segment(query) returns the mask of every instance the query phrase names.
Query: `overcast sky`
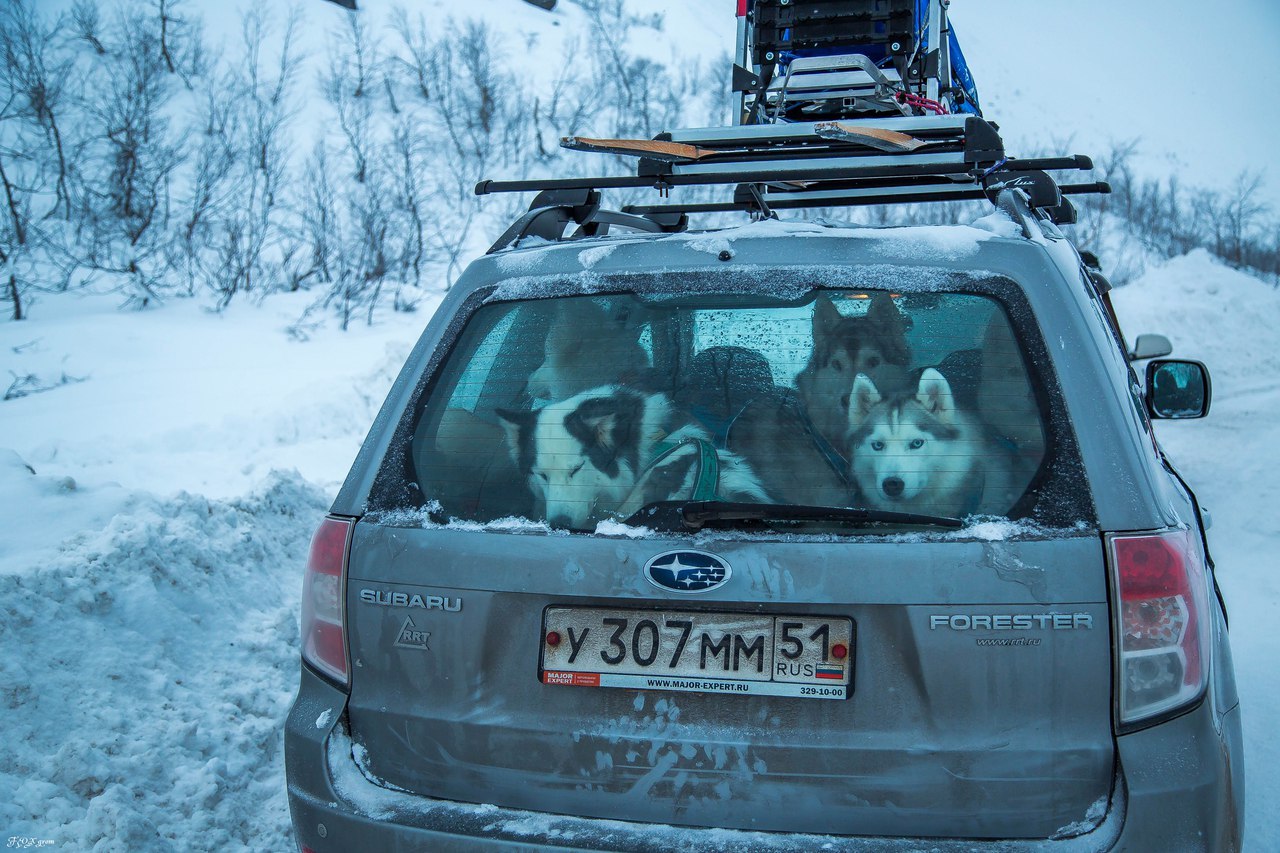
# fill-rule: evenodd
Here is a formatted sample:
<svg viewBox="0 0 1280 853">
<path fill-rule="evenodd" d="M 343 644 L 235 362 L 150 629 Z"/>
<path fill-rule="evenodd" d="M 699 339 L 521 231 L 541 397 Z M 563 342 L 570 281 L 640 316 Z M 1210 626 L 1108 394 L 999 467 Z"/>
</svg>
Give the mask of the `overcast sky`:
<svg viewBox="0 0 1280 853">
<path fill-rule="evenodd" d="M 1009 138 L 1075 137 L 1082 154 L 1102 142 L 1142 137 L 1148 168 L 1178 169 L 1190 184 L 1208 185 L 1229 182 L 1242 168 L 1267 170 L 1269 200 L 1280 210 L 1280 1 L 1270 0 L 952 0 L 952 20 L 975 75 L 987 117 L 1002 123 Z"/>
</svg>

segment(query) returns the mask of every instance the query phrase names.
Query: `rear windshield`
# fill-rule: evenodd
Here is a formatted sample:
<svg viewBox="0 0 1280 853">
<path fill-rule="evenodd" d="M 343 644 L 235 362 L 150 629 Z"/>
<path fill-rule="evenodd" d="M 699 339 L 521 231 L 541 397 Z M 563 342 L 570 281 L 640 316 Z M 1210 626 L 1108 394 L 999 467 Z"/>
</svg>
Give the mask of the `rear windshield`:
<svg viewBox="0 0 1280 853">
<path fill-rule="evenodd" d="M 393 509 L 426 508 L 439 520 L 525 519 L 555 528 L 589 532 L 605 521 L 643 525 L 655 509 L 697 501 L 778 506 L 858 508 L 879 512 L 868 520 L 792 511 L 787 519 L 727 519 L 724 524 L 858 532 L 892 523 L 884 513 L 943 518 L 1025 518 L 1058 527 L 1085 519 L 1090 505 L 1042 341 L 1013 282 L 964 280 L 951 289 L 808 286 L 782 299 L 751 293 L 696 292 L 685 276 L 667 292 L 660 279 L 628 292 L 492 301 L 475 308 L 440 367 L 425 382 L 380 479 L 403 481 L 379 492 Z"/>
</svg>

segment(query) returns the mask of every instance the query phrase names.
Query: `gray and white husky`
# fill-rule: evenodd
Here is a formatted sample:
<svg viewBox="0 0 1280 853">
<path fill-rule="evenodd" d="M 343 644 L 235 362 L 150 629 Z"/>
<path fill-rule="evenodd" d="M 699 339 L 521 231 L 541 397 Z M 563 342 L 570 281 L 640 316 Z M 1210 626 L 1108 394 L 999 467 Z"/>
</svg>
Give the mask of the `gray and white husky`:
<svg viewBox="0 0 1280 853">
<path fill-rule="evenodd" d="M 552 526 L 583 529 L 607 517 L 627 517 L 652 501 L 688 499 L 702 489 L 722 500 L 764 502 L 770 500 L 756 476 L 741 458 L 726 451 L 715 451 L 706 430 L 676 410 L 668 396 L 615 386 L 595 388 L 529 412 L 497 411 L 506 431 L 510 453 Z M 715 482 L 704 482 L 709 465 Z"/>
<path fill-rule="evenodd" d="M 924 369 L 915 388 L 884 397 L 865 374 L 855 378 L 850 402 L 847 439 L 853 476 L 866 503 L 878 509 L 955 517 L 974 514 L 1007 514 L 1018 496 L 1014 492 L 1011 454 L 991 439 L 989 432 L 973 415 L 958 409 L 950 384 L 938 369 Z"/>
<path fill-rule="evenodd" d="M 813 348 L 809 361 L 796 377 L 796 386 L 809 418 L 827 441 L 838 446 L 845 429 L 851 383 L 859 373 L 874 377 L 887 369 L 905 370 L 910 363 L 910 351 L 906 337 L 908 322 L 886 291 L 871 294 L 865 314 L 844 316 L 825 294 L 815 299 L 812 330 Z"/>
<path fill-rule="evenodd" d="M 732 424 L 727 445 L 750 462 L 771 494 L 790 503 L 847 506 L 853 496 L 844 459 L 840 457 L 848 421 L 849 394 L 855 377 L 860 373 L 874 376 L 885 388 L 893 378 L 905 381 L 910 355 L 906 334 L 908 322 L 886 291 L 871 295 L 865 314 L 844 316 L 825 293 L 815 300 L 812 321 L 812 351 L 809 361 L 796 377 L 796 393 L 762 397 L 747 407 Z"/>
</svg>

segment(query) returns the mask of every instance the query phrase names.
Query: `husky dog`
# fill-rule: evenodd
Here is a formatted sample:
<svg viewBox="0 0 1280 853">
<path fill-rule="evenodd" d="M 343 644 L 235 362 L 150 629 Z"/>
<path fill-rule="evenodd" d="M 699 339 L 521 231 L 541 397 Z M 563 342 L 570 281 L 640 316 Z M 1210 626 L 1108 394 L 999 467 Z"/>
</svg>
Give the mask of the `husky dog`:
<svg viewBox="0 0 1280 853">
<path fill-rule="evenodd" d="M 780 393 L 762 397 L 743 410 L 729 431 L 728 447 L 744 456 L 752 465 L 771 494 L 794 504 L 849 505 L 853 490 L 842 454 L 850 389 L 856 374 L 873 375 L 883 388 L 905 382 L 910 355 L 905 336 L 907 323 L 887 293 L 880 292 L 871 297 L 866 315 L 845 317 L 825 294 L 816 298 L 812 323 L 813 350 L 809 361 L 796 378 L 798 394 Z"/>
<path fill-rule="evenodd" d="M 849 391 L 857 374 L 874 376 L 884 368 L 891 367 L 904 371 L 910 363 L 910 352 L 905 335 L 908 323 L 886 292 L 877 292 L 870 298 L 867 312 L 860 316 L 843 316 L 827 296 L 821 295 L 815 300 L 812 330 L 813 348 L 809 362 L 796 377 L 796 386 L 808 416 L 825 439 L 833 445 L 839 445 L 845 431 Z"/>
<path fill-rule="evenodd" d="M 627 517 L 651 501 L 689 499 L 700 484 L 723 500 L 767 502 L 769 498 L 751 469 L 736 455 L 712 449 L 708 432 L 677 412 L 667 396 L 615 386 L 607 386 L 589 390 L 531 412 L 497 411 L 506 431 L 510 453 L 552 526 L 582 529 L 608 516 Z M 703 485 L 705 453 L 711 453 L 716 482 Z"/>
<path fill-rule="evenodd" d="M 883 397 L 871 379 L 861 374 L 854 381 L 849 410 L 847 444 L 852 456 L 852 473 L 866 503 L 883 510 L 950 516 L 1008 513 L 1015 500 L 1011 455 L 990 439 L 987 429 L 971 415 L 958 409 L 949 382 L 937 369 L 924 369 L 915 390 Z"/>
<path fill-rule="evenodd" d="M 614 317 L 606 308 L 590 298 L 567 298 L 557 300 L 551 313 L 549 329 L 544 344 L 544 359 L 527 380 L 527 391 L 533 400 L 563 400 L 587 389 L 638 378 L 649 367 L 647 354 L 638 341 L 638 328 L 631 316 Z"/>
</svg>

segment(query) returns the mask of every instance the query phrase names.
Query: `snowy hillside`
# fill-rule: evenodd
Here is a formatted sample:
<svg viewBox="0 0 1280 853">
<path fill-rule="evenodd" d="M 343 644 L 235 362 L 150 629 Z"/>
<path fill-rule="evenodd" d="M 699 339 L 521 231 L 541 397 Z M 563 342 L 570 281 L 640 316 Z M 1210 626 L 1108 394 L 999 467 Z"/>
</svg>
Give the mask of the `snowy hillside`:
<svg viewBox="0 0 1280 853">
<path fill-rule="evenodd" d="M 0 710 L 6 733 L 0 756 L 0 835 L 52 840 L 54 850 L 291 850 L 279 728 L 296 684 L 301 558 L 400 364 L 442 295 L 424 286 L 415 314 L 378 307 L 372 326 L 359 319 L 343 332 L 331 310 L 314 310 L 316 291 L 237 299 L 216 312 L 217 294 L 163 300 L 140 312 L 118 310 L 123 298 L 104 284 L 81 293 L 39 293 L 30 320 L 0 323 L 0 382 L 11 391 L 0 409 Z M 1270 721 L 1280 698 L 1280 638 L 1270 629 L 1280 602 L 1280 575 L 1270 561 L 1280 549 L 1280 479 L 1270 470 L 1280 439 L 1280 290 L 1197 252 L 1165 262 L 1146 256 L 1147 273 L 1114 295 L 1126 333 L 1163 332 L 1180 356 L 1207 361 L 1214 378 L 1214 410 L 1205 421 L 1159 424 L 1160 439 L 1214 516 L 1211 541 L 1230 615 L 1246 737 L 1248 850 L 1280 850 L 1280 745 Z M 1153 45 L 1131 37 L 1151 21 L 1126 8 L 1117 24 L 1103 0 L 1029 6 L 1019 0 L 958 0 L 953 14 L 984 97 L 1014 138 L 1036 143 L 1075 127 L 1075 147 L 1144 136 L 1145 170 L 1186 166 L 1188 181 L 1209 185 L 1273 158 L 1274 111 L 1252 108 L 1249 87 L 1207 85 L 1167 40 L 1198 34 L 1198 56 L 1251 55 L 1256 79 L 1279 79 L 1280 12 L 1270 0 L 1246 0 L 1223 9 L 1220 29 L 1200 33 L 1190 0 L 1163 5 Z M 551 85 L 565 55 L 580 57 L 588 27 L 581 5 L 564 0 L 552 15 L 517 0 L 483 0 L 466 8 L 498 29 L 505 56 L 539 56 L 532 71 L 538 85 Z M 650 0 L 630 8 L 652 20 L 633 34 L 655 63 L 716 63 L 732 43 L 730 4 Z M 315 89 L 327 39 L 344 21 L 336 6 L 309 0 L 301 38 L 311 57 L 302 77 L 301 126 L 333 124 Z M 217 38 L 234 42 L 240 25 L 215 0 L 191 0 Z M 1069 97 L 1061 91 L 1077 75 L 1092 75 L 1105 96 Z M 1090 38 L 1098 53 L 1133 51 L 1125 62 L 1083 61 L 1079 42 Z M 1163 78 L 1176 92 L 1143 93 L 1133 70 Z M 463 8 L 445 0 L 416 3 L 434 20 Z M 392 0 L 362 0 L 376 22 L 390 14 Z M 423 281 L 444 281 L 447 260 L 438 256 Z M 1190 101 L 1200 119 L 1188 124 L 1171 105 Z M 472 253 L 495 235 L 478 228 L 465 249 Z M 305 155 L 313 142 L 301 129 L 293 146 Z M 1229 145 L 1212 128 L 1232 125 Z M 1109 234 L 1107 245 L 1138 248 Z M 1094 33 L 1088 21 L 1113 21 Z"/>
</svg>

